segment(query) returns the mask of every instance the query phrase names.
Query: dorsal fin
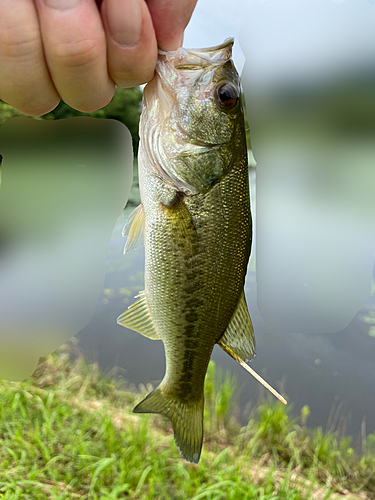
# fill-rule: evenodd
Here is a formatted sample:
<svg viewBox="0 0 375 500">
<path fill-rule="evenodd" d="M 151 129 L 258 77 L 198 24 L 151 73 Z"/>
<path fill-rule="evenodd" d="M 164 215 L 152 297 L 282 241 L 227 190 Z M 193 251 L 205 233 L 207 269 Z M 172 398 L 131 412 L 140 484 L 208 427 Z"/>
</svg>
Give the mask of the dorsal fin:
<svg viewBox="0 0 375 500">
<path fill-rule="evenodd" d="M 252 322 L 248 311 L 244 291 L 242 291 L 238 303 L 226 330 L 218 342 L 219 346 L 223 348 L 220 344 L 227 347 L 243 360 L 248 361 L 254 358 L 256 352 L 255 345 L 255 340 Z"/>
<path fill-rule="evenodd" d="M 138 332 L 148 338 L 155 340 L 160 339 L 160 336 L 156 330 L 148 309 L 145 291 L 141 291 L 135 298 L 139 299 L 134 303 L 121 315 L 117 319 L 117 324 Z"/>
<path fill-rule="evenodd" d="M 127 236 L 127 239 L 124 250 L 124 254 L 131 251 L 136 249 L 143 245 L 144 241 L 144 212 L 143 205 L 141 204 L 132 212 L 127 220 L 123 229 L 122 236 Z"/>
</svg>

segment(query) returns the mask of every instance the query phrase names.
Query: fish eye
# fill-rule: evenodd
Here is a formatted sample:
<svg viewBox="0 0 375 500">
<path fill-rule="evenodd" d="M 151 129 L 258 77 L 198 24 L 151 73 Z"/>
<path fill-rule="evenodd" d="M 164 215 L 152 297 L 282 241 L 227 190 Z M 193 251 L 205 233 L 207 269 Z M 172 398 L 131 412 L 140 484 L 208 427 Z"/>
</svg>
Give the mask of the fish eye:
<svg viewBox="0 0 375 500">
<path fill-rule="evenodd" d="M 235 107 L 239 100 L 239 92 L 237 88 L 233 84 L 229 83 L 222 83 L 217 87 L 216 92 L 216 99 L 220 107 L 226 110 L 230 110 Z"/>
</svg>

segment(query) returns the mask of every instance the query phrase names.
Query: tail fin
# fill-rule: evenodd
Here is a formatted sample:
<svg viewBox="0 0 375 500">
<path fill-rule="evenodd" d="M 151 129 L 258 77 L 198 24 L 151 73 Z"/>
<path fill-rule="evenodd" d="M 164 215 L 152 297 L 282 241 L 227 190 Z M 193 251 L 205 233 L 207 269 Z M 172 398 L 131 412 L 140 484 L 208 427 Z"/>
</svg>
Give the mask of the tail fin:
<svg viewBox="0 0 375 500">
<path fill-rule="evenodd" d="M 174 438 L 180 455 L 186 460 L 195 463 L 199 462 L 202 447 L 203 437 L 203 421 L 204 399 L 203 393 L 200 401 L 193 401 L 183 402 L 170 395 L 159 386 L 134 408 L 133 413 L 158 413 L 167 417 L 171 421 L 174 432 Z"/>
</svg>

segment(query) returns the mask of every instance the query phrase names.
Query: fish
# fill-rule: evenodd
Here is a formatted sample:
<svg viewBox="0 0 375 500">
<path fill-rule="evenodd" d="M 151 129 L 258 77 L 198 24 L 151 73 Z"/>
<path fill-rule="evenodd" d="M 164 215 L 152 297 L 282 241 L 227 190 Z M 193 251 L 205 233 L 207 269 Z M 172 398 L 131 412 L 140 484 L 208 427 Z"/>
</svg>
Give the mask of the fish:
<svg viewBox="0 0 375 500">
<path fill-rule="evenodd" d="M 159 385 L 133 409 L 133 413 L 158 413 L 170 419 L 179 453 L 184 459 L 193 463 L 199 463 L 203 440 L 204 382 L 213 347 L 217 344 L 244 367 L 256 353 L 254 332 L 244 293 L 244 285 L 252 241 L 252 232 L 246 136 L 240 79 L 231 57 L 234 40 L 228 39 L 218 46 L 201 49 L 180 49 L 170 52 L 159 50 L 155 76 L 144 88 L 141 119 L 138 161 L 141 204 L 131 214 L 122 233 L 126 237 L 125 254 L 145 243 L 145 289 L 136 296 L 137 300 L 117 320 L 119 325 L 134 330 L 151 339 L 161 339 L 164 345 L 166 361 L 165 375 Z"/>
</svg>

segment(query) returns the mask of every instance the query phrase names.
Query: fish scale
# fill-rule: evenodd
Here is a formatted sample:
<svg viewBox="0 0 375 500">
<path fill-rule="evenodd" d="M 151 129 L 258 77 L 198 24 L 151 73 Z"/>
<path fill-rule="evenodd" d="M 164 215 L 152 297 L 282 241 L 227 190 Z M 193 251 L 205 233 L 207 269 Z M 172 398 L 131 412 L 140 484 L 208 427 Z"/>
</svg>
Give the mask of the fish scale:
<svg viewBox="0 0 375 500">
<path fill-rule="evenodd" d="M 139 174 L 141 205 L 131 216 L 126 226 L 128 239 L 125 250 L 131 250 L 139 239 L 138 234 L 144 234 L 145 254 L 145 290 L 123 315 L 118 318 L 118 323 L 153 339 L 162 339 L 165 348 L 166 370 L 163 380 L 133 411 L 137 413 L 159 413 L 170 419 L 179 453 L 187 460 L 198 463 L 201 451 L 203 435 L 204 379 L 215 342 L 237 360 L 251 360 L 255 354 L 255 344 L 252 325 L 244 295 L 244 283 L 251 246 L 251 221 L 247 153 L 243 110 L 241 105 L 239 79 L 230 57 L 233 40 L 228 40 L 218 47 L 196 50 L 179 49 L 175 52 L 160 52 L 155 77 L 145 88 L 140 129 Z"/>
</svg>

